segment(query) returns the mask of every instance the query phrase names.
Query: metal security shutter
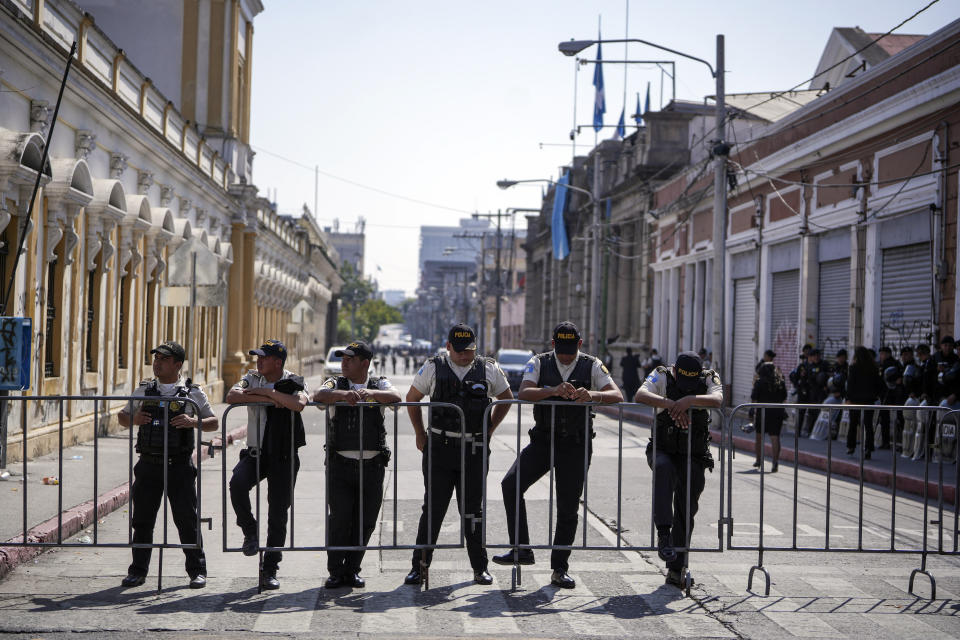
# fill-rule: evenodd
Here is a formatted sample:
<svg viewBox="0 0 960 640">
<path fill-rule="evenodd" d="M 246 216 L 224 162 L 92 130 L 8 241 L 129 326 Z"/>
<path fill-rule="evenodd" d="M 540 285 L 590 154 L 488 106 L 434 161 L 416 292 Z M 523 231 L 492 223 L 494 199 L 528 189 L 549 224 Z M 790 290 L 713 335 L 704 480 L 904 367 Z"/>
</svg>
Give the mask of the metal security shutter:
<svg viewBox="0 0 960 640">
<path fill-rule="evenodd" d="M 850 260 L 847 258 L 820 263 L 819 272 L 818 321 L 818 345 L 824 353 L 824 358 L 833 363 L 837 351 L 842 348 L 847 348 L 849 327 L 850 283 Z"/>
<path fill-rule="evenodd" d="M 890 345 L 896 355 L 901 346 L 930 340 L 932 332 L 932 288 L 933 278 L 930 259 L 930 243 L 921 243 L 883 250 L 881 271 L 880 334 L 883 345 Z"/>
<path fill-rule="evenodd" d="M 755 366 L 757 357 L 754 336 L 756 329 L 756 311 L 754 294 L 755 282 L 754 277 L 734 280 L 733 364 L 732 362 L 733 377 L 730 381 L 733 406 L 750 401 Z"/>
<path fill-rule="evenodd" d="M 799 269 L 772 273 L 772 297 L 771 316 L 769 326 L 768 347 L 776 352 L 777 356 L 774 361 L 787 379 L 787 387 L 791 389 L 788 374 L 796 364 L 799 351 L 798 336 L 799 303 L 800 289 L 800 276 Z"/>
</svg>

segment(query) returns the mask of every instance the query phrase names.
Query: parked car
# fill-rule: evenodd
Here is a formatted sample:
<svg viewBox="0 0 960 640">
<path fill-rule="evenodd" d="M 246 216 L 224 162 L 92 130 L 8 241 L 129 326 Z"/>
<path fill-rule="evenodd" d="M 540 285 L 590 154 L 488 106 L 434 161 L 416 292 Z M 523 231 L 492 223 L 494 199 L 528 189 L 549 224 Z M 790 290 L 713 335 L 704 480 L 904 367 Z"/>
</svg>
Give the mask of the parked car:
<svg viewBox="0 0 960 640">
<path fill-rule="evenodd" d="M 323 377 L 326 378 L 338 376 L 342 375 L 342 365 L 341 367 L 342 358 L 336 355 L 336 351 L 345 349 L 347 346 L 335 346 L 330 349 L 323 366 Z M 372 360 L 367 374 L 372 377 L 376 376 L 375 367 Z"/>
<path fill-rule="evenodd" d="M 534 355 L 532 351 L 517 349 L 500 349 L 496 355 L 496 360 L 506 375 L 512 390 L 517 391 L 521 383 L 525 366 L 530 359 Z"/>
<path fill-rule="evenodd" d="M 341 375 L 342 371 L 341 364 L 342 358 L 335 355 L 336 351 L 346 348 L 345 346 L 335 346 L 330 349 L 326 357 L 323 368 L 323 378 L 327 378 Z"/>
</svg>

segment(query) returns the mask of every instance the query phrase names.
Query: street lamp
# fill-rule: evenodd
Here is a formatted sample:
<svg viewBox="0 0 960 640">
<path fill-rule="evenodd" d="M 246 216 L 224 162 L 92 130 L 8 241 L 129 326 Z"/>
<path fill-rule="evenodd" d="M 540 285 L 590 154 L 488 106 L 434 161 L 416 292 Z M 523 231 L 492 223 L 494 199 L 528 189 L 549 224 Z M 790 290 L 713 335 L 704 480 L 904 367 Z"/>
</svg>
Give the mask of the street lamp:
<svg viewBox="0 0 960 640">
<path fill-rule="evenodd" d="M 639 43 L 699 62 L 707 66 L 716 82 L 716 100 L 715 129 L 717 133 L 717 139 L 713 149 L 715 174 L 714 179 L 713 241 L 714 245 L 713 286 L 713 341 L 714 361 L 724 366 L 723 336 L 725 284 L 724 275 L 727 194 L 726 189 L 726 159 L 730 149 L 724 140 L 725 127 L 724 64 L 724 36 L 719 33 L 716 37 L 716 68 L 705 60 L 664 46 L 640 39 L 569 40 L 558 44 L 558 50 L 566 56 L 573 56 L 594 44 L 619 43 Z"/>
<path fill-rule="evenodd" d="M 594 355 L 600 358 L 602 345 L 602 338 L 600 334 L 600 251 L 601 247 L 600 232 L 600 209 L 599 202 L 592 191 L 566 183 L 564 187 L 583 194 L 587 196 L 593 209 L 592 231 L 593 249 L 591 256 L 591 292 L 589 314 L 593 341 L 591 343 Z M 555 181 L 548 179 L 509 180 L 504 179 L 497 182 L 497 186 L 502 189 L 507 189 L 517 184 L 524 183 L 546 183 L 558 185 Z M 594 189 L 598 190 L 599 185 L 595 174 Z"/>
</svg>

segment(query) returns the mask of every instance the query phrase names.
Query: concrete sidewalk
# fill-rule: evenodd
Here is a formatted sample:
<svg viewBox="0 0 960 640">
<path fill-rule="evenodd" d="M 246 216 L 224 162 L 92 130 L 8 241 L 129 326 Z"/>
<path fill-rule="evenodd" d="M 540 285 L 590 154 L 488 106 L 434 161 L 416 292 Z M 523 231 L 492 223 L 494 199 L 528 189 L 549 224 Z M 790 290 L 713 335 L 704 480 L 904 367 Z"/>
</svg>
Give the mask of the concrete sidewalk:
<svg viewBox="0 0 960 640">
<path fill-rule="evenodd" d="M 3 542 L 20 542 L 25 538 L 32 543 L 52 543 L 69 538 L 110 513 L 125 506 L 129 500 L 131 466 L 129 462 L 133 444 L 130 430 L 125 429 L 75 446 L 64 448 L 61 456 L 53 453 L 9 467 L 10 477 L 0 484 L 0 511 L 4 516 L 0 521 L 0 580 L 18 565 L 30 560 L 46 550 L 42 547 L 17 547 L 3 546 Z M 246 439 L 246 414 L 233 410 L 226 436 L 226 446 Z M 202 434 L 202 440 L 218 447 L 224 444 L 222 430 Z M 200 472 L 217 474 L 220 465 L 204 465 L 200 460 Z M 210 405 L 217 417 L 221 417 L 229 404 L 218 403 Z M 307 387 L 312 390 L 322 383 L 322 376 L 307 379 Z M 210 449 L 206 446 L 199 452 L 205 460 L 210 460 Z M 58 477 L 58 484 L 44 484 L 43 479 L 52 476 Z M 197 463 L 198 451 L 192 456 Z M 94 462 L 97 470 L 94 484 Z M 138 455 L 133 452 L 133 463 Z"/>
<path fill-rule="evenodd" d="M 954 505 L 957 496 L 956 488 L 960 481 L 960 469 L 957 464 L 950 462 L 929 462 L 905 458 L 892 450 L 875 450 L 871 460 L 863 461 L 863 481 L 872 485 L 923 496 L 925 476 L 928 497 L 932 506 L 938 503 L 942 485 L 944 506 Z M 798 436 L 786 423 L 782 431 L 780 461 L 787 463 L 798 461 L 800 466 L 825 472 L 829 469 L 831 474 L 860 479 L 860 468 L 859 447 L 855 456 L 847 456 L 845 443 L 840 441 L 815 440 Z M 632 423 L 650 426 L 652 422 L 651 410 L 635 406 L 624 406 L 623 411 L 624 419 Z M 735 450 L 756 454 L 755 436 L 741 431 L 734 427 L 733 442 Z M 772 448 L 768 437 L 764 445 L 768 472 Z M 600 413 L 616 418 L 619 410 L 600 406 Z M 721 436 L 720 429 L 710 428 L 714 443 L 719 443 Z"/>
</svg>

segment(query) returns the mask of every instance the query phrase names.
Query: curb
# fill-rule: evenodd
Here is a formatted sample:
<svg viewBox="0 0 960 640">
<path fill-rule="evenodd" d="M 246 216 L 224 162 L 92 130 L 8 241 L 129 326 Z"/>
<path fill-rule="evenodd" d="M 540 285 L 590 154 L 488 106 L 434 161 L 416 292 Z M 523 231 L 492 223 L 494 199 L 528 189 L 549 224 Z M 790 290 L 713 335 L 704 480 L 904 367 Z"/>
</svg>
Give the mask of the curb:
<svg viewBox="0 0 960 640">
<path fill-rule="evenodd" d="M 896 477 L 896 490 L 923 497 L 924 483 L 923 478 L 899 473 Z M 863 481 L 886 488 L 893 488 L 891 480 L 893 475 L 890 470 L 864 466 L 863 471 Z M 860 480 L 860 465 L 856 462 L 841 460 L 831 457 L 830 473 Z M 800 449 L 797 456 L 800 465 L 822 471 L 828 471 L 827 457 L 821 454 Z M 755 439 L 734 435 L 733 442 L 735 449 L 750 453 L 755 453 Z M 636 424 L 650 426 L 652 422 L 648 414 L 623 411 L 624 419 Z M 952 504 L 956 499 L 956 486 L 943 485 L 943 499 L 945 504 Z M 783 440 L 781 446 L 781 461 L 794 462 L 794 449 L 787 445 L 787 441 Z M 937 500 L 939 496 L 939 485 L 936 481 L 928 480 L 926 484 L 929 500 Z M 598 411 L 612 418 L 618 417 L 619 411 L 599 406 Z M 764 445 L 764 453 L 772 456 L 772 446 L 767 441 Z M 715 442 L 722 434 L 717 430 L 710 430 Z M 935 467 L 931 465 L 931 476 L 935 471 Z"/>
<path fill-rule="evenodd" d="M 96 503 L 96 515 L 94 515 L 94 501 L 90 500 L 66 510 L 59 516 L 54 516 L 46 521 L 27 530 L 26 535 L 27 543 L 56 544 L 58 539 L 65 540 L 86 528 L 95 520 L 110 514 L 128 503 L 130 495 L 129 483 L 125 483 L 98 496 Z M 0 541 L 0 580 L 20 565 L 26 563 L 53 547 L 36 547 L 6 546 Z M 246 426 L 242 426 L 228 432 L 226 445 L 230 445 L 246 436 Z M 22 534 L 4 542 L 8 543 L 20 543 L 24 539 Z M 219 435 L 210 441 L 218 447 L 222 441 Z M 198 452 L 194 451 L 193 460 L 196 465 Z M 208 459 L 213 457 L 205 452 L 202 459 Z"/>
</svg>

